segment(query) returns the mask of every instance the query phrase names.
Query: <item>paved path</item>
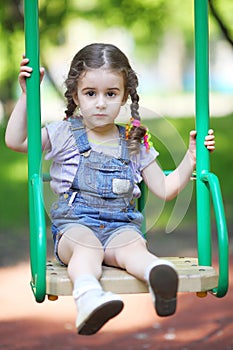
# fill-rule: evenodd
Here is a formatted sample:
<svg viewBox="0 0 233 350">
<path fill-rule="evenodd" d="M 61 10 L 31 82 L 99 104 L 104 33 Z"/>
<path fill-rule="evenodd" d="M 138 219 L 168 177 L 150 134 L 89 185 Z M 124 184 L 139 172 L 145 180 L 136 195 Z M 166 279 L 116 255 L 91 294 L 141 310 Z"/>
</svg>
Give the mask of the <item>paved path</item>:
<svg viewBox="0 0 233 350">
<path fill-rule="evenodd" d="M 199 299 L 193 294 L 179 294 L 177 312 L 174 316 L 163 319 L 155 315 L 149 295 L 134 295 L 124 296 L 125 307 L 121 314 L 106 325 L 97 335 L 86 337 L 76 335 L 74 326 L 75 318 L 75 308 L 71 297 L 61 297 L 55 302 L 46 301 L 41 304 L 36 303 L 30 289 L 29 283 L 30 275 L 28 263 L 23 263 L 16 266 L 0 269 L 0 349 L 9 350 L 49 350 L 53 349 L 60 350 L 69 350 L 73 349 L 86 350 L 141 350 L 145 349 L 162 350 L 233 350 L 233 282 L 231 276 L 229 293 L 223 299 L 218 299 L 210 295 L 203 299 Z M 233 267 L 233 255 L 230 262 Z"/>
</svg>

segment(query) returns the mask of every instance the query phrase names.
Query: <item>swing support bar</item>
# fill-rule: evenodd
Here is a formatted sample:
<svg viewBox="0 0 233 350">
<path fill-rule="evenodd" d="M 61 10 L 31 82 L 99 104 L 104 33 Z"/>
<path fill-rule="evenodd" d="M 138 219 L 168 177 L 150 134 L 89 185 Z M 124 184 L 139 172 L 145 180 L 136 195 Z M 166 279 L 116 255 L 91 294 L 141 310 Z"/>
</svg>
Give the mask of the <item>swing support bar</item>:
<svg viewBox="0 0 233 350">
<path fill-rule="evenodd" d="M 216 175 L 210 172 L 203 172 L 200 177 L 200 179 L 207 187 L 210 192 L 212 198 L 216 222 L 218 237 L 218 245 L 219 267 L 219 274 L 218 287 L 212 290 L 213 294 L 219 297 L 223 297 L 227 293 L 228 287 L 228 275 L 229 271 L 228 260 L 228 234 L 223 203 L 219 181 Z M 200 240 L 199 245 L 199 249 L 205 249 L 205 245 L 204 247 L 201 246 L 202 242 Z M 201 264 L 199 258 L 199 264 Z M 210 266 L 210 264 L 206 266 Z"/>
<path fill-rule="evenodd" d="M 26 79 L 27 89 L 27 117 L 28 139 L 28 177 L 29 205 L 30 249 L 31 273 L 32 275 L 31 286 L 37 302 L 43 302 L 46 292 L 46 230 L 44 209 L 42 196 L 43 192 L 41 176 L 41 162 L 42 158 L 41 135 L 41 122 L 40 99 L 40 82 L 39 59 L 39 36 L 38 13 L 38 0 L 25 0 L 25 35 L 26 57 L 30 60 L 29 64 L 34 69 L 30 79 Z"/>
<path fill-rule="evenodd" d="M 218 288 L 212 291 L 218 297 L 222 297 L 226 294 L 228 287 L 228 235 L 222 198 L 218 177 L 210 172 L 210 165 L 209 152 L 204 145 L 204 141 L 209 129 L 209 40 L 208 17 L 208 0 L 194 0 L 195 45 L 195 85 L 196 107 L 196 122 L 197 138 L 196 142 L 197 162 L 196 166 L 197 220 L 197 231 L 198 257 L 199 265 L 210 266 L 212 263 L 211 238 L 210 196 L 211 194 L 213 203 L 217 227 L 219 252 L 219 277 Z"/>
<path fill-rule="evenodd" d="M 219 275 L 217 288 L 212 290 L 213 294 L 218 297 L 222 297 L 226 294 L 228 287 L 228 236 L 221 192 L 218 177 L 209 171 L 209 153 L 204 146 L 204 140 L 209 128 L 209 107 L 208 66 L 209 62 L 208 51 L 208 0 L 194 0 L 195 14 L 195 41 L 196 83 L 196 118 L 197 140 L 197 171 L 196 180 L 197 192 L 198 264 L 204 266 L 211 266 L 212 262 L 211 251 L 210 212 L 210 195 L 211 193 L 217 223 L 219 254 Z M 38 0 L 25 0 L 25 36 L 26 56 L 30 60 L 29 64 L 34 69 L 30 79 L 26 79 L 27 89 L 28 158 L 29 208 L 30 242 L 31 280 L 31 286 L 37 302 L 43 302 L 46 294 L 46 230 L 43 197 L 43 191 L 41 165 L 42 154 L 41 141 L 40 83 L 39 44 Z M 145 197 L 139 204 L 140 209 L 144 209 Z"/>
</svg>

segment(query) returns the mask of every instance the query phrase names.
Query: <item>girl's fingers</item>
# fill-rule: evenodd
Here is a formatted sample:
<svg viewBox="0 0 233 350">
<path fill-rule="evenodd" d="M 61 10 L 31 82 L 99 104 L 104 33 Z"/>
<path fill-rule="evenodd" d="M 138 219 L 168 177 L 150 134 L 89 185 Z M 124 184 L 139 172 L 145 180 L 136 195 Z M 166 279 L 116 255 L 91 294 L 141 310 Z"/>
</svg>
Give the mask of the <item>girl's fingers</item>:
<svg viewBox="0 0 233 350">
<path fill-rule="evenodd" d="M 206 137 L 205 140 L 205 142 L 211 142 L 211 141 L 215 142 L 215 138 L 213 137 Z"/>
<path fill-rule="evenodd" d="M 192 139 L 196 139 L 196 134 L 197 134 L 196 130 L 191 130 L 190 132 L 190 136 Z"/>
<path fill-rule="evenodd" d="M 42 77 L 43 77 L 45 73 L 45 69 L 42 67 L 40 67 L 40 73 Z"/>
<path fill-rule="evenodd" d="M 214 151 L 215 149 L 215 143 L 214 139 L 211 139 L 207 140 L 206 138 L 206 141 L 204 143 L 206 147 L 209 151 Z"/>
<path fill-rule="evenodd" d="M 20 66 L 22 66 L 26 65 L 29 61 L 29 59 L 27 58 L 23 58 L 21 62 L 20 61 Z"/>
<path fill-rule="evenodd" d="M 20 67 L 20 72 L 32 72 L 32 68 L 28 66 L 24 66 Z"/>
<path fill-rule="evenodd" d="M 29 78 L 31 76 L 30 72 L 20 72 L 19 75 L 19 79 L 24 78 Z"/>
<path fill-rule="evenodd" d="M 209 129 L 208 132 L 209 135 L 213 135 L 214 134 L 214 130 L 213 129 Z"/>
<path fill-rule="evenodd" d="M 42 81 L 45 74 L 45 70 L 42 66 L 40 69 L 40 81 Z"/>
<path fill-rule="evenodd" d="M 25 78 L 26 78 L 30 77 L 32 72 L 32 68 L 29 66 L 27 66 L 27 65 L 29 61 L 29 59 L 25 58 L 21 61 L 20 66 L 20 70 L 19 77 L 20 79 Z"/>
<path fill-rule="evenodd" d="M 211 152 L 215 150 L 215 147 L 213 146 L 207 146 L 208 151 L 209 151 Z"/>
<path fill-rule="evenodd" d="M 214 135 L 208 135 L 205 137 L 205 141 L 209 142 L 207 141 L 213 141 L 214 143 L 215 137 Z"/>
<path fill-rule="evenodd" d="M 206 142 L 204 143 L 207 148 L 211 147 L 215 147 L 215 142 Z"/>
</svg>

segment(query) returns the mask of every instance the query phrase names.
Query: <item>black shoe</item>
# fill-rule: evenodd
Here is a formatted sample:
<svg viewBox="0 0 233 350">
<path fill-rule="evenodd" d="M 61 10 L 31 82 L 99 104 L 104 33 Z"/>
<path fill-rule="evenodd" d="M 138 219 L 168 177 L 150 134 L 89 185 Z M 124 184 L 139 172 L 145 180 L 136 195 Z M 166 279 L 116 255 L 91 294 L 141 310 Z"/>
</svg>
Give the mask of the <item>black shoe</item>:
<svg viewBox="0 0 233 350">
<path fill-rule="evenodd" d="M 176 309 L 176 298 L 178 286 L 178 276 L 175 270 L 171 266 L 164 264 L 154 266 L 150 272 L 149 277 L 149 287 L 151 292 L 154 296 L 154 303 L 155 309 L 158 315 L 163 317 L 171 315 L 175 313 Z"/>
</svg>

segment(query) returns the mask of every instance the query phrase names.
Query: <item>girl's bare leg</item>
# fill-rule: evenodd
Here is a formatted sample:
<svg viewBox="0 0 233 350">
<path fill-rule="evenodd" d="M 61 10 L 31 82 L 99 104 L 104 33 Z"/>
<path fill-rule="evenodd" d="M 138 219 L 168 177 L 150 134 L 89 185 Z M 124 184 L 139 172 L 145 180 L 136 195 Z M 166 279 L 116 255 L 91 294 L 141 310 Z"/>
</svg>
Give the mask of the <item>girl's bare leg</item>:
<svg viewBox="0 0 233 350">
<path fill-rule="evenodd" d="M 168 316 L 174 314 L 176 309 L 176 297 L 178 286 L 178 276 L 172 264 L 168 261 L 162 260 L 150 253 L 147 249 L 145 241 L 135 232 L 131 231 L 126 231 L 111 240 L 105 252 L 105 262 L 110 265 L 123 268 L 136 277 L 147 282 L 149 287 L 157 314 L 160 316 Z"/>
<path fill-rule="evenodd" d="M 103 248 L 100 242 L 89 228 L 79 226 L 75 226 L 65 232 L 61 238 L 58 247 L 58 254 L 60 258 L 64 263 L 68 265 L 68 273 L 70 277 L 73 282 L 82 274 L 89 274 L 95 276 L 98 280 L 101 276 L 102 272 L 102 264 L 104 256 Z"/>
<path fill-rule="evenodd" d="M 104 262 L 108 265 L 122 268 L 126 270 L 131 274 L 141 280 L 146 280 L 145 274 L 147 267 L 156 262 L 160 259 L 148 251 L 145 240 L 141 237 L 138 233 L 131 230 L 132 231 L 126 231 L 120 234 L 111 240 L 109 244 L 106 249 L 105 253 Z"/>
<path fill-rule="evenodd" d="M 78 315 L 76 321 L 77 332 L 82 335 L 90 335 L 95 333 L 110 319 L 116 316 L 123 309 L 123 303 L 120 297 L 111 293 L 104 292 L 98 280 L 101 276 L 102 272 L 102 264 L 104 256 L 104 251 L 102 245 L 91 230 L 84 227 L 76 226 L 65 232 L 61 238 L 58 247 L 58 254 L 61 260 L 68 265 L 68 273 L 73 283 L 73 295 L 78 311 Z"/>
</svg>

